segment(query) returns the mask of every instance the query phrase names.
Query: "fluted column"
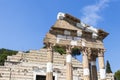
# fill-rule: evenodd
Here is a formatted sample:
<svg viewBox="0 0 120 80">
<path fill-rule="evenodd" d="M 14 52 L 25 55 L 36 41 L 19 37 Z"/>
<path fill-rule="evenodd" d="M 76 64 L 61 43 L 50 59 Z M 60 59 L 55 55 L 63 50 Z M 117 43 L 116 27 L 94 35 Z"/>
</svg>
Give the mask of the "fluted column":
<svg viewBox="0 0 120 80">
<path fill-rule="evenodd" d="M 72 59 L 70 46 L 69 45 L 66 49 L 67 54 L 66 55 L 66 80 L 73 80 L 73 76 L 72 67 Z"/>
<path fill-rule="evenodd" d="M 100 73 L 100 80 L 105 80 L 106 78 L 105 66 L 104 61 L 104 49 L 100 49 L 98 55 L 98 59 L 99 67 L 100 71 L 99 69 Z"/>
<path fill-rule="evenodd" d="M 90 49 L 88 48 L 84 48 L 82 51 L 83 63 L 83 79 L 86 80 L 90 80 L 90 75 L 89 66 L 88 55 L 90 51 Z"/>
<path fill-rule="evenodd" d="M 47 51 L 47 58 L 45 58 L 49 61 L 47 63 L 46 76 L 46 80 L 53 80 L 53 53 L 51 44 L 49 44 Z"/>
</svg>

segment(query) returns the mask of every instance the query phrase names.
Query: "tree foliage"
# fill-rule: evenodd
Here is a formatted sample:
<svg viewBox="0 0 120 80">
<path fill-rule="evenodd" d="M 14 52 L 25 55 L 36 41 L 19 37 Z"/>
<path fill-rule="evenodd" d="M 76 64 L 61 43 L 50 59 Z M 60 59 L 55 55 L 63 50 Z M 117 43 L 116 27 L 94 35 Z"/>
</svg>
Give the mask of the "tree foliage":
<svg viewBox="0 0 120 80">
<path fill-rule="evenodd" d="M 115 79 L 116 80 L 120 80 L 120 70 L 119 70 L 117 71 L 116 71 L 114 75 Z"/>
<path fill-rule="evenodd" d="M 15 55 L 18 51 L 11 50 L 2 48 L 1 50 L 0 48 L 0 65 L 4 65 L 4 63 L 7 58 L 7 56 Z"/>
<path fill-rule="evenodd" d="M 107 59 L 106 69 L 106 73 L 112 73 L 111 67 L 109 61 Z"/>
</svg>

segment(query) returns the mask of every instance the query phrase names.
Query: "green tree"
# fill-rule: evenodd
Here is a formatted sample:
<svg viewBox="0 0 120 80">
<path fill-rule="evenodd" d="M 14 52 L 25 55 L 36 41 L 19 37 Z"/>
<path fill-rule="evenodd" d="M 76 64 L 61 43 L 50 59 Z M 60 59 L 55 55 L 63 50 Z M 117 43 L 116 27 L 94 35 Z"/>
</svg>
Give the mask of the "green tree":
<svg viewBox="0 0 120 80">
<path fill-rule="evenodd" d="M 114 75 L 115 79 L 116 80 L 120 80 L 120 70 L 119 70 L 117 71 L 116 71 Z"/>
<path fill-rule="evenodd" d="M 109 61 L 107 59 L 106 69 L 106 73 L 112 73 L 111 67 Z"/>
<path fill-rule="evenodd" d="M 0 48 L 0 65 L 4 65 L 4 63 L 7 58 L 7 56 L 15 55 L 18 51 L 11 50 L 2 48 L 1 50 Z"/>
</svg>

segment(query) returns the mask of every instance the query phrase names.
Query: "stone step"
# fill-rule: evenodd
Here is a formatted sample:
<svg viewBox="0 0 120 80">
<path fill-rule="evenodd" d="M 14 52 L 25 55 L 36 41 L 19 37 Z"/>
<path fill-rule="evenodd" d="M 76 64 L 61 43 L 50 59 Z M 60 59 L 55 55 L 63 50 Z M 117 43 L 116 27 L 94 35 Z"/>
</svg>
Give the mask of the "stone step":
<svg viewBox="0 0 120 80">
<path fill-rule="evenodd" d="M 64 76 L 60 76 L 58 80 L 66 80 L 66 77 Z"/>
<path fill-rule="evenodd" d="M 33 80 L 33 76 L 26 76 L 20 75 L 22 76 L 18 75 L 19 76 L 13 75 L 15 76 L 11 76 L 11 80 Z"/>
<path fill-rule="evenodd" d="M 38 60 L 40 61 L 36 60 L 30 60 L 27 62 L 32 63 L 37 63 L 41 64 L 45 64 L 49 61 L 45 60 L 44 61 L 42 60 Z"/>
<path fill-rule="evenodd" d="M 9 77 L 3 77 L 1 78 L 0 79 L 1 80 L 10 80 Z"/>
<path fill-rule="evenodd" d="M 4 71 L 11 69 L 9 67 L 5 66 L 0 66 L 0 70 L 6 70 Z"/>
<path fill-rule="evenodd" d="M 47 52 L 47 49 L 43 49 L 43 48 L 38 51 L 42 52 Z"/>
<path fill-rule="evenodd" d="M 30 53 L 47 53 L 47 49 L 43 49 L 43 48 L 39 50 L 30 50 Z"/>
<path fill-rule="evenodd" d="M 65 59 L 53 58 L 53 61 L 56 61 L 63 62 L 67 60 Z"/>
<path fill-rule="evenodd" d="M 33 57 L 40 56 L 47 56 L 47 53 L 44 54 L 42 53 L 37 54 L 39 53 L 28 53 L 25 55 L 30 56 L 35 56 Z"/>
<path fill-rule="evenodd" d="M 47 56 L 28 56 L 24 58 L 29 59 L 38 59 L 36 60 L 43 59 L 47 59 Z"/>
<path fill-rule="evenodd" d="M 11 76 L 14 77 L 23 77 L 21 76 L 26 77 L 30 77 L 33 78 L 30 76 L 33 76 L 33 73 L 29 73 L 25 72 L 27 73 L 22 72 L 24 73 L 13 72 L 10 74 L 15 74 Z"/>
<path fill-rule="evenodd" d="M 34 66 L 46 66 L 46 63 L 36 63 L 30 62 L 32 63 L 29 62 L 27 63 L 22 63 L 21 67 L 22 66 L 27 66 L 31 68 Z"/>
</svg>

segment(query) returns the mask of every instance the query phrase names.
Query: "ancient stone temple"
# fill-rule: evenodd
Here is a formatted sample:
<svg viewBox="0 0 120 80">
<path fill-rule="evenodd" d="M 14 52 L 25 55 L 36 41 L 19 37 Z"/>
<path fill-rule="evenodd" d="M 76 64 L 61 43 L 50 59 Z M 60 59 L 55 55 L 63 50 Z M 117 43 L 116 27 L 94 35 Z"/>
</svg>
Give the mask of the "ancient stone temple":
<svg viewBox="0 0 120 80">
<path fill-rule="evenodd" d="M 68 14 L 62 13 L 58 13 L 57 20 L 46 35 L 44 39 L 45 48 L 43 48 L 39 50 L 30 50 L 29 53 L 19 52 L 15 55 L 11 56 L 8 56 L 4 66 L 0 66 L 0 80 L 114 80 L 112 72 L 111 74 L 106 74 L 105 70 L 104 55 L 105 49 L 103 44 L 103 40 L 106 36 L 107 38 L 108 33 L 100 29 L 97 29 L 82 22 L 77 18 L 74 17 Z M 78 61 L 77 59 L 72 56 L 73 55 L 72 50 L 76 48 L 77 49 L 78 49 L 81 54 L 82 58 L 82 62 Z M 64 49 L 66 54 L 60 54 L 59 52 L 55 52 L 54 47 L 57 46 L 58 46 Z M 96 59 L 98 59 L 99 68 L 97 68 L 96 63 Z"/>
</svg>

